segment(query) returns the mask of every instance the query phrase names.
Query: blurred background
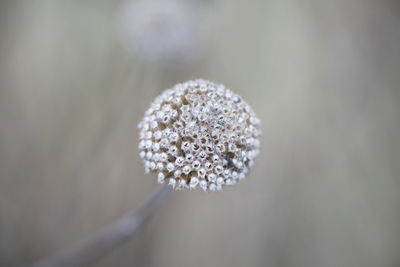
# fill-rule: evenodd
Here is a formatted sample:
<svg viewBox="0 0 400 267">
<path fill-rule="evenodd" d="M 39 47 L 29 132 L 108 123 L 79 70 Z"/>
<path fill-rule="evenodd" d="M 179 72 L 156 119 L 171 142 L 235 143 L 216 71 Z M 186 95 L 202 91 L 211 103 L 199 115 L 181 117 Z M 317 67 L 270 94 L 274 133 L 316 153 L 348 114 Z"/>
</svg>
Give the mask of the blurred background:
<svg viewBox="0 0 400 267">
<path fill-rule="evenodd" d="M 222 83 L 243 96 L 263 122 L 262 151 L 247 179 L 221 193 L 176 192 L 164 203 L 140 236 L 109 253 L 89 266 L 297 266 L 389 266 L 400 266 L 400 71 L 400 2 L 364 0 L 262 0 L 242 1 L 160 0 L 114 1 L 41 0 L 27 1 L 0 1 L 0 266 L 20 266 L 49 255 L 90 235 L 135 207 L 157 187 L 155 175 L 146 175 L 138 156 L 138 123 L 153 98 L 176 83 L 196 78 L 203 78 Z"/>
</svg>

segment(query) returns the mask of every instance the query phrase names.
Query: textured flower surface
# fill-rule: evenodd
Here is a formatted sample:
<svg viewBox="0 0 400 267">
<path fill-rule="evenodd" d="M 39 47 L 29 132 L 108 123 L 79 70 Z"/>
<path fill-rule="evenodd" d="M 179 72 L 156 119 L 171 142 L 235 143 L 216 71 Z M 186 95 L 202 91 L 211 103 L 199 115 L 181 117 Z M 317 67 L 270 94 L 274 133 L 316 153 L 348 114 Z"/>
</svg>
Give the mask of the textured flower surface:
<svg viewBox="0 0 400 267">
<path fill-rule="evenodd" d="M 168 89 L 155 99 L 145 114 L 144 119 L 139 123 L 140 132 L 139 151 L 144 163 L 146 172 L 156 172 L 159 184 L 166 182 L 176 189 L 190 189 L 201 188 L 205 191 L 221 190 L 224 185 L 235 185 L 239 180 L 244 179 L 259 152 L 261 130 L 260 129 L 260 121 L 251 108 L 241 97 L 222 85 L 203 80 L 195 80 L 175 85 L 173 89 Z"/>
</svg>

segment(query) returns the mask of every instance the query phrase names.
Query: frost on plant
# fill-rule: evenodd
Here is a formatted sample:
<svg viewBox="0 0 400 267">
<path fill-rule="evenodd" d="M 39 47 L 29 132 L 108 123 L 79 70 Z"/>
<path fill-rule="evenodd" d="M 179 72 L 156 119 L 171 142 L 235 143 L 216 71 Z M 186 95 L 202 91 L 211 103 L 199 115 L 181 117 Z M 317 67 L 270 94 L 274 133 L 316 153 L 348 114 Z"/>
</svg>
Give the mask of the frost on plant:
<svg viewBox="0 0 400 267">
<path fill-rule="evenodd" d="M 144 162 L 146 172 L 155 172 L 159 183 L 167 183 L 176 189 L 194 189 L 199 187 L 206 191 L 221 190 L 224 185 L 234 185 L 241 179 L 245 177 L 259 152 L 260 121 L 251 108 L 241 97 L 223 86 L 204 80 L 197 80 L 175 85 L 173 89 L 168 89 L 155 99 L 148 110 L 139 126 L 140 130 L 140 139 L 139 144 L 140 156 Z"/>
</svg>

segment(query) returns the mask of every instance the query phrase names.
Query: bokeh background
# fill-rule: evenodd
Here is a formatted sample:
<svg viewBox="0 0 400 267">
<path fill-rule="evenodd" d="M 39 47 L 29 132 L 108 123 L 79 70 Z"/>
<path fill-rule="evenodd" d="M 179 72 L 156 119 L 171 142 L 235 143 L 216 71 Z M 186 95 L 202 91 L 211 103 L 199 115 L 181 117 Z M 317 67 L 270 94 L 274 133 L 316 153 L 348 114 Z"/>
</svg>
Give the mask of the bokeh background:
<svg viewBox="0 0 400 267">
<path fill-rule="evenodd" d="M 263 123 L 262 150 L 248 179 L 221 193 L 176 192 L 164 203 L 140 236 L 109 253 L 89 266 L 305 266 L 363 266 L 400 266 L 400 2 L 384 0 L 312 0 L 190 1 L 174 2 L 172 16 L 161 15 L 172 0 L 157 6 L 137 8 L 130 21 L 121 26 L 121 11 L 129 1 L 16 0 L 0 2 L 0 266 L 18 266 L 30 263 L 89 236 L 135 207 L 159 186 L 152 175 L 145 175 L 137 151 L 137 125 L 151 100 L 164 89 L 186 80 L 200 77 L 223 83 L 242 96 L 251 104 Z M 131 28 L 134 38 L 125 38 Z M 171 37 L 167 44 L 161 41 Z"/>
</svg>

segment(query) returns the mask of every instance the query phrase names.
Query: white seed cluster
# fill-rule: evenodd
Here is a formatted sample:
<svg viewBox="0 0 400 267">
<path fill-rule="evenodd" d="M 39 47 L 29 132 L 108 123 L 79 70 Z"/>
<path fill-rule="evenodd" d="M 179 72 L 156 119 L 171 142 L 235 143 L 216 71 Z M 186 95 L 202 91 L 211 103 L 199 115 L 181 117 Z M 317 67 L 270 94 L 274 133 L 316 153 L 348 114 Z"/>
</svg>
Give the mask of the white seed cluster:
<svg viewBox="0 0 400 267">
<path fill-rule="evenodd" d="M 176 189 L 194 189 L 199 187 L 206 191 L 221 190 L 224 185 L 235 185 L 239 179 L 244 179 L 259 152 L 260 121 L 251 108 L 241 97 L 223 86 L 204 80 L 195 80 L 175 85 L 173 89 L 168 89 L 155 99 L 145 114 L 144 118 L 139 125 L 140 131 L 140 139 L 139 144 L 140 156 L 144 161 L 146 172 L 157 172 L 158 183 L 166 182 Z"/>
</svg>

